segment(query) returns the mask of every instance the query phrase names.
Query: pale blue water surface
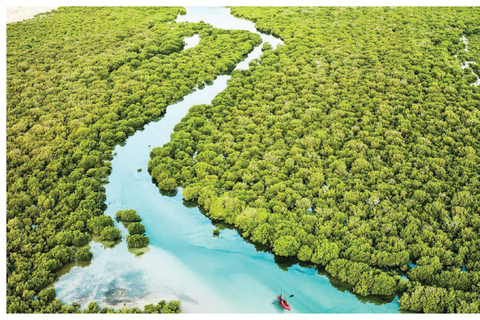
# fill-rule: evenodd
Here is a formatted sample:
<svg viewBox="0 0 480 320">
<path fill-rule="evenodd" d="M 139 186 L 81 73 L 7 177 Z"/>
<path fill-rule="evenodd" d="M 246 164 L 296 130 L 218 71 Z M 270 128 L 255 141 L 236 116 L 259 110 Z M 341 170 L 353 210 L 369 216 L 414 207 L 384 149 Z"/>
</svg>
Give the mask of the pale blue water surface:
<svg viewBox="0 0 480 320">
<path fill-rule="evenodd" d="M 181 300 L 183 312 L 275 313 L 284 311 L 275 302 L 276 295 L 282 292 L 286 295 L 295 294 L 289 301 L 293 312 L 310 313 L 396 313 L 399 307 L 398 299 L 382 304 L 359 298 L 345 289 L 336 289 L 325 275 L 321 275 L 314 268 L 276 263 L 273 254 L 256 249 L 254 245 L 247 242 L 233 229 L 222 229 L 219 237 L 214 237 L 212 221 L 205 217 L 198 208 L 183 202 L 180 188 L 177 194 L 172 196 L 162 195 L 148 173 L 147 166 L 151 149 L 167 143 L 175 125 L 187 114 L 189 108 L 196 104 L 209 104 L 216 95 L 226 88 L 229 75 L 218 76 L 212 84 L 185 97 L 183 101 L 169 106 L 165 115 L 161 120 L 149 124 L 129 138 L 124 146 L 117 146 L 112 164 L 113 169 L 106 187 L 107 202 L 108 207 L 105 214 L 114 217 L 116 210 L 134 208 L 141 217 L 146 227 L 146 233 L 150 240 L 149 251 L 138 257 L 128 251 L 125 240 L 113 248 L 106 249 L 100 243 L 92 242 L 91 246 L 94 257 L 88 267 L 74 266 L 55 283 L 58 298 L 67 303 L 78 302 L 84 307 L 91 301 L 98 301 L 101 307 L 117 308 L 139 306 L 164 300 Z M 247 30 L 258 33 L 252 22 L 232 17 L 228 8 L 203 7 L 199 8 L 187 8 L 187 15 L 177 17 L 177 21 L 205 22 L 219 28 Z M 260 44 L 236 69 L 247 69 L 249 61 L 261 56 Z M 261 34 L 263 40 L 269 42 L 275 48 L 284 42 L 272 36 Z M 128 234 L 121 224 L 116 224 L 122 231 L 123 237 Z"/>
</svg>

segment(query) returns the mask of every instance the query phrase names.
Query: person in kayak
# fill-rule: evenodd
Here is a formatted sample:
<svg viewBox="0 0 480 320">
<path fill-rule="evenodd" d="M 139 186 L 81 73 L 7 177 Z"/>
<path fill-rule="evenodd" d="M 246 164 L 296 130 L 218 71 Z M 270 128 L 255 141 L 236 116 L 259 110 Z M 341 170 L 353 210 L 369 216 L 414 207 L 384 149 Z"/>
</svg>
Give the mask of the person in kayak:
<svg viewBox="0 0 480 320">
<path fill-rule="evenodd" d="M 281 307 L 286 310 L 290 311 L 291 309 L 291 308 L 287 301 L 285 296 L 284 296 L 282 292 L 278 297 L 277 295 L 277 300 Z M 294 295 L 289 296 L 291 297 Z"/>
</svg>

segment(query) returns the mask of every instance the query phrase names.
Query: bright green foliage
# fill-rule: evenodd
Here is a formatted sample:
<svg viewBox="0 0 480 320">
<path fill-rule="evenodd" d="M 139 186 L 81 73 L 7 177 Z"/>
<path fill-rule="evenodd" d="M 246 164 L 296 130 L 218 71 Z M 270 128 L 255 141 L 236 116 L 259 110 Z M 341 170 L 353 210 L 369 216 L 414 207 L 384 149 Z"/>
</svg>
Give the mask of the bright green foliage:
<svg viewBox="0 0 480 320">
<path fill-rule="evenodd" d="M 313 250 L 307 245 L 303 245 L 299 250 L 299 251 L 297 256 L 300 261 L 310 261 L 312 256 Z"/>
<path fill-rule="evenodd" d="M 127 227 L 127 229 L 130 235 L 137 234 L 141 234 L 145 233 L 145 227 L 143 224 L 136 222 L 132 222 L 134 223 L 130 223 Z"/>
<path fill-rule="evenodd" d="M 75 246 L 80 247 L 84 246 L 90 242 L 91 238 L 89 234 L 79 232 L 78 230 L 77 230 L 73 232 L 74 236 L 72 243 Z"/>
<path fill-rule="evenodd" d="M 80 310 L 80 305 L 74 302 L 71 306 L 62 304 L 59 300 L 52 300 L 55 296 L 55 288 L 49 288 L 39 293 L 39 300 L 32 303 L 39 308 L 42 304 L 49 303 L 48 305 L 42 308 L 42 312 L 47 313 L 91 313 L 114 314 L 128 314 L 151 313 L 181 313 L 180 305 L 180 301 L 169 301 L 168 304 L 163 299 L 156 305 L 151 304 L 145 305 L 143 311 L 136 307 L 132 308 L 111 309 L 105 308 L 100 308 L 97 302 L 90 302 L 85 310 Z"/>
<path fill-rule="evenodd" d="M 100 235 L 100 239 L 103 240 L 109 241 L 113 241 L 117 240 L 121 238 L 121 233 L 119 229 L 114 227 L 108 227 L 104 228 Z"/>
<path fill-rule="evenodd" d="M 416 312 L 435 313 L 480 313 L 480 296 L 479 292 L 466 292 L 452 289 L 448 290 L 442 287 L 426 286 L 419 285 L 417 284 L 400 298 L 401 307 L 402 309 Z"/>
<path fill-rule="evenodd" d="M 85 245 L 89 242 L 91 238 L 89 234 L 82 233 L 81 231 L 77 230 L 73 231 L 66 231 L 58 232 L 55 236 L 55 240 L 57 244 L 60 244 L 68 246 L 74 245 L 80 247 Z"/>
<path fill-rule="evenodd" d="M 279 256 L 296 254 L 299 259 L 320 264 L 353 287 L 353 291 L 361 295 L 390 295 L 404 289 L 411 295 L 415 287 L 399 280 L 398 274 L 408 271 L 410 262 L 420 264 L 407 274 L 423 285 L 450 291 L 460 287 L 466 295 L 480 293 L 480 287 L 471 285 L 480 271 L 480 157 L 480 88 L 470 85 L 467 72 L 461 70 L 461 61 L 476 61 L 480 66 L 480 8 L 434 8 L 418 7 L 368 8 L 240 7 L 232 9 L 233 14 L 254 21 L 258 29 L 282 38 L 286 44 L 275 49 L 264 46 L 261 61 L 252 61 L 249 70 L 234 72 L 227 88 L 208 105 L 195 105 L 176 127 L 170 143 L 152 151 L 148 170 L 161 188 L 184 187 L 185 200 L 198 200 L 210 217 L 235 223 L 250 240 L 269 245 Z M 438 300 L 428 301 L 419 308 L 404 298 L 405 309 L 429 311 L 428 306 Z M 459 275 L 457 269 L 463 266 L 471 276 Z M 469 53 L 461 40 L 463 34 L 469 40 Z M 464 305 L 464 310 L 476 310 L 473 305 Z M 446 312 L 458 309 L 442 308 Z"/>
<path fill-rule="evenodd" d="M 76 260 L 79 261 L 90 261 L 93 257 L 93 255 L 88 248 L 82 248 L 78 250 L 76 254 Z"/>
<path fill-rule="evenodd" d="M 148 246 L 149 242 L 149 238 L 146 235 L 134 234 L 132 235 L 127 236 L 127 244 L 128 248 L 142 248 Z"/>
<path fill-rule="evenodd" d="M 273 250 L 276 255 L 283 256 L 296 256 L 297 253 L 301 244 L 302 243 L 295 238 L 295 237 L 288 235 L 284 236 L 282 236 L 275 240 L 274 244 L 273 245 Z"/>
<path fill-rule="evenodd" d="M 56 295 L 55 288 L 51 287 L 49 287 L 39 292 L 38 297 L 37 295 L 38 300 L 39 300 L 45 303 L 45 302 L 49 302 L 53 300 L 54 299 Z"/>
<path fill-rule="evenodd" d="M 150 304 L 145 306 L 144 311 L 144 313 L 179 313 L 181 312 L 180 307 L 180 301 L 169 301 L 167 305 L 164 300 L 162 300 L 156 305 Z"/>
<path fill-rule="evenodd" d="M 397 291 L 397 287 L 402 280 L 397 276 L 395 277 L 379 270 L 370 268 L 368 264 L 364 263 L 354 262 L 343 259 L 336 259 L 327 265 L 326 269 L 332 276 L 336 277 L 352 286 L 355 293 L 362 295 L 368 295 L 372 294 L 381 295 L 392 295 Z"/>
<path fill-rule="evenodd" d="M 96 302 L 90 302 L 88 305 L 88 310 L 87 308 L 88 313 L 99 313 L 100 309 L 98 303 Z"/>
<path fill-rule="evenodd" d="M 101 216 L 95 217 L 89 220 L 88 223 L 88 227 L 91 232 L 98 235 L 107 227 L 113 227 L 114 225 L 113 219 L 109 216 L 105 216 L 103 215 Z"/>
<path fill-rule="evenodd" d="M 211 217 L 215 219 L 219 219 L 227 221 L 229 223 L 233 223 L 233 218 L 241 212 L 243 206 L 241 202 L 236 198 L 229 197 L 227 194 L 222 197 L 220 197 L 211 205 L 210 209 Z"/>
<path fill-rule="evenodd" d="M 135 210 L 131 209 L 126 209 L 128 210 L 118 210 L 115 215 L 116 219 L 123 222 L 138 222 L 142 221 L 142 220 Z"/>
<path fill-rule="evenodd" d="M 163 308 L 162 313 L 180 313 L 180 302 L 178 301 L 171 301 Z"/>
<path fill-rule="evenodd" d="M 104 211 L 105 191 L 103 186 L 111 170 L 111 161 L 113 148 L 149 121 L 162 115 L 168 105 L 182 98 L 198 85 L 211 81 L 218 75 L 229 71 L 261 41 L 259 36 L 245 31 L 230 31 L 215 29 L 203 23 L 173 23 L 178 13 L 184 13 L 186 9 L 175 7 L 65 7 L 29 20 L 7 25 L 7 278 L 7 312 L 75 312 L 75 306 L 65 306 L 57 300 L 46 305 L 33 297 L 55 279 L 55 271 L 75 259 L 75 251 L 71 246 L 83 246 L 90 241 L 90 232 L 111 239 L 115 236 L 112 226 L 108 218 L 98 218 Z M 202 41 L 195 47 L 183 52 L 184 38 L 198 33 Z M 72 250 L 61 258 L 51 253 L 60 250 Z"/>
<path fill-rule="evenodd" d="M 315 247 L 314 253 L 312 254 L 311 261 L 317 264 L 326 265 L 332 260 L 338 258 L 339 254 L 339 249 L 337 244 L 326 241 L 317 244 Z"/>
<path fill-rule="evenodd" d="M 145 305 L 144 310 L 145 313 L 162 313 L 163 308 L 164 308 L 166 303 L 165 300 L 161 300 L 157 305 L 149 304 L 150 305 Z"/>
</svg>

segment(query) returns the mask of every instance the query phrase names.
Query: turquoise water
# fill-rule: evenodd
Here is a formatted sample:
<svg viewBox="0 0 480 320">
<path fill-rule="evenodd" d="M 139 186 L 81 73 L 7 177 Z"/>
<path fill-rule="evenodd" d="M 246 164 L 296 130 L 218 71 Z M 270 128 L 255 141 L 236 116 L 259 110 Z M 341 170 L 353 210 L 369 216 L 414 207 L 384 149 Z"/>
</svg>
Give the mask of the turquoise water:
<svg viewBox="0 0 480 320">
<path fill-rule="evenodd" d="M 292 262 L 276 260 L 273 255 L 244 240 L 234 229 L 221 225 L 220 237 L 213 236 L 214 223 L 202 214 L 199 208 L 192 203 L 183 202 L 180 187 L 175 194 L 163 195 L 153 183 L 147 169 L 150 150 L 168 142 L 174 127 L 187 113 L 191 106 L 197 104 L 208 104 L 220 92 L 225 89 L 230 75 L 218 76 L 212 84 L 185 97 L 183 101 L 168 107 L 165 116 L 158 121 L 151 123 L 128 139 L 123 146 L 117 146 L 112 164 L 112 171 L 106 189 L 108 207 L 105 213 L 113 217 L 117 210 L 133 208 L 140 214 L 151 242 L 148 252 L 138 257 L 129 251 L 124 240 L 113 248 L 104 248 L 100 243 L 92 242 L 91 246 L 94 257 L 88 266 L 74 266 L 55 283 L 58 298 L 67 303 L 78 302 L 84 307 L 91 301 L 97 301 L 103 307 L 144 306 L 148 303 L 157 303 L 160 299 L 171 300 L 182 300 L 182 312 L 235 313 L 284 313 L 275 301 L 276 294 L 283 292 L 286 296 L 295 295 L 289 301 L 293 312 L 310 313 L 396 313 L 399 306 L 397 298 L 385 303 L 358 297 L 343 288 L 334 286 L 327 276 L 310 267 L 304 267 Z M 220 28 L 242 29 L 256 32 L 253 23 L 232 17 L 226 8 L 203 8 L 187 8 L 187 15 L 178 17 L 177 21 L 203 21 Z M 248 68 L 248 62 L 260 56 L 261 44 L 237 68 Z M 262 35 L 263 41 L 268 41 L 275 47 L 283 42 L 271 36 Z M 121 224 L 117 224 L 124 236 L 128 233 Z"/>
</svg>

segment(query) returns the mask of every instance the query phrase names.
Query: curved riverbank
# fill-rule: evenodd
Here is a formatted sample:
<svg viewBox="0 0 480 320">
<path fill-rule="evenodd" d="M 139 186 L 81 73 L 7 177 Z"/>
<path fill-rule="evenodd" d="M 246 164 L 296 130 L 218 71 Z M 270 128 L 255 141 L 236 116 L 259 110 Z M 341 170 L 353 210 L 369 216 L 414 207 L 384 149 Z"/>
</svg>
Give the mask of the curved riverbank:
<svg viewBox="0 0 480 320">
<path fill-rule="evenodd" d="M 215 96 L 226 88 L 229 76 L 219 76 L 212 84 L 187 96 L 180 102 L 168 107 L 165 115 L 157 122 L 152 122 L 129 138 L 123 146 L 116 146 L 116 155 L 112 161 L 112 171 L 106 189 L 108 207 L 105 214 L 113 217 L 117 210 L 131 208 L 136 210 L 142 218 L 146 228 L 146 234 L 151 239 L 150 251 L 138 257 L 128 251 L 125 241 L 110 249 L 104 249 L 99 243 L 92 243 L 93 260 L 87 268 L 74 267 L 55 284 L 58 298 L 67 303 L 95 301 L 106 307 L 139 306 L 156 301 L 159 297 L 170 300 L 181 300 L 183 312 L 242 312 L 263 313 L 284 312 L 274 301 L 277 292 L 296 295 L 291 301 L 292 312 L 353 313 L 398 312 L 398 301 L 379 305 L 361 300 L 347 291 L 339 290 L 332 285 L 326 275 L 319 275 L 317 270 L 296 264 L 281 268 L 276 262 L 272 253 L 256 250 L 254 245 L 245 241 L 235 230 L 223 229 L 218 238 L 212 235 L 212 221 L 200 213 L 200 209 L 183 201 L 181 191 L 174 195 L 163 195 L 153 183 L 147 169 L 151 149 L 169 142 L 174 127 L 187 113 L 192 105 L 209 104 Z M 200 19 L 217 27 L 247 30 L 257 32 L 253 23 L 230 16 L 229 9 L 188 8 L 186 16 L 180 16 L 177 22 L 188 21 L 196 22 Z M 235 69 L 247 69 L 249 62 L 261 56 L 261 44 L 241 63 Z M 282 41 L 262 33 L 262 40 L 271 39 L 273 48 Z M 117 224 L 124 236 L 127 232 L 121 225 Z"/>
</svg>

